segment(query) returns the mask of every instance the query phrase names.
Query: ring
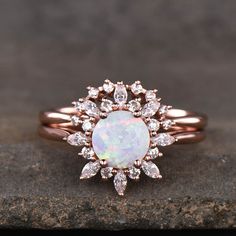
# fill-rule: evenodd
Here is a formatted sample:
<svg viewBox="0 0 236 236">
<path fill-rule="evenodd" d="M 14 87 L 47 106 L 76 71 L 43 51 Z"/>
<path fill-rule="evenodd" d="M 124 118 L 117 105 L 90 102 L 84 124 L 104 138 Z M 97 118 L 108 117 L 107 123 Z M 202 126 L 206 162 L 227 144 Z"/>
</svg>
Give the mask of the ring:
<svg viewBox="0 0 236 236">
<path fill-rule="evenodd" d="M 138 180 L 142 171 L 148 176 L 155 179 L 163 178 L 157 166 L 153 161 L 164 155 L 158 150 L 173 144 L 182 144 L 198 142 L 205 138 L 205 134 L 204 129 L 207 123 L 207 118 L 205 115 L 180 109 L 174 109 L 170 106 L 161 104 L 161 98 L 157 97 L 157 90 L 145 90 L 139 80 L 130 85 L 126 85 L 122 82 L 113 83 L 106 79 L 103 86 L 97 88 L 93 87 L 87 87 L 88 91 L 87 97 L 81 98 L 77 101 L 73 102 L 73 106 L 40 112 L 40 121 L 39 134 L 46 138 L 55 140 L 64 141 L 73 146 L 79 146 L 82 148 L 79 155 L 85 158 L 88 162 L 83 168 L 79 179 L 88 179 L 100 172 L 102 179 L 108 179 L 114 177 L 113 181 L 115 189 L 119 195 L 124 195 L 127 184 L 127 179 Z"/>
</svg>

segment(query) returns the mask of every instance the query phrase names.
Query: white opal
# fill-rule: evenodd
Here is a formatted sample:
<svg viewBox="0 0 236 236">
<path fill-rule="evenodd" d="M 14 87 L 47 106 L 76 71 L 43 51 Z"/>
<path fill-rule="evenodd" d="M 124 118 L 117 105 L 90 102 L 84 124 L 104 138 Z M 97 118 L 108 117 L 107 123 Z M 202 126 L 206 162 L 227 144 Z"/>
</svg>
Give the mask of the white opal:
<svg viewBox="0 0 236 236">
<path fill-rule="evenodd" d="M 146 125 L 142 119 L 134 117 L 132 113 L 128 111 L 115 111 L 110 113 L 106 119 L 101 119 L 96 125 L 93 132 L 92 138 L 93 148 L 95 152 L 99 159 L 103 159 L 107 160 L 109 166 L 119 168 L 126 168 L 132 166 L 135 160 L 139 160 L 143 158 L 147 153 L 149 148 L 150 141 L 150 137 L 148 129 Z"/>
</svg>

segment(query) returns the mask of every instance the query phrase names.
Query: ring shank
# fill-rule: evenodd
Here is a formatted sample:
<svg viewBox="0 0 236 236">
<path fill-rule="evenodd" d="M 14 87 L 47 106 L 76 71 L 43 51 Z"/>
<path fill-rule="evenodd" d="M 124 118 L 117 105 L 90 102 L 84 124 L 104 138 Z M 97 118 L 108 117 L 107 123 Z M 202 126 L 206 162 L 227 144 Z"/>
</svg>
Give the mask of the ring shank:
<svg viewBox="0 0 236 236">
<path fill-rule="evenodd" d="M 175 137 L 177 141 L 176 144 L 182 144 L 198 142 L 205 138 L 205 132 L 203 131 L 207 123 L 207 118 L 205 115 L 194 112 L 178 109 L 170 109 L 166 115 L 166 118 L 172 120 L 175 124 L 171 129 L 167 131 L 162 131 L 169 133 Z M 70 134 L 81 130 L 81 126 L 73 126 L 71 120 L 71 116 L 76 114 L 78 116 L 82 116 L 75 108 L 71 107 L 65 107 L 49 111 L 44 111 L 40 113 L 39 117 L 41 124 L 39 128 L 39 133 L 41 136 L 49 139 L 62 141 L 66 137 Z"/>
</svg>

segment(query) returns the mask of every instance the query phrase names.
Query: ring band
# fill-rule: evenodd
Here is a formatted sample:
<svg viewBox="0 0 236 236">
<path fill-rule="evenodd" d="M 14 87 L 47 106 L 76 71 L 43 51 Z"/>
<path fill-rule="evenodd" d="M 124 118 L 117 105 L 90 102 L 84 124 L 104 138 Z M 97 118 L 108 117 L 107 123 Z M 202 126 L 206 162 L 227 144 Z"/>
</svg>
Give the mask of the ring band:
<svg viewBox="0 0 236 236">
<path fill-rule="evenodd" d="M 171 134 L 178 140 L 174 144 L 183 144 L 199 142 L 205 138 L 205 134 L 204 129 L 207 123 L 207 117 L 203 114 L 198 113 L 179 109 L 171 109 L 167 112 L 166 117 L 171 120 L 175 123 L 167 132 Z M 61 141 L 69 135 L 78 131 L 82 131 L 81 126 L 74 126 L 71 121 L 71 116 L 76 114 L 79 116 L 77 110 L 73 107 L 64 107 L 53 110 L 46 111 L 40 112 L 39 119 L 41 123 L 39 129 L 39 134 L 43 137 L 48 139 Z"/>
<path fill-rule="evenodd" d="M 41 112 L 39 116 L 40 123 L 39 130 L 40 136 L 53 140 L 64 141 L 73 146 L 78 146 L 82 147 L 81 152 L 78 154 L 89 161 L 83 168 L 79 179 L 88 179 L 100 172 L 102 179 L 108 179 L 114 177 L 113 181 L 115 189 L 119 195 L 123 195 L 127 185 L 127 179 L 136 180 L 140 179 L 141 170 L 149 177 L 156 179 L 161 179 L 160 171 L 153 161 L 163 156 L 161 149 L 172 144 L 182 144 L 193 143 L 201 141 L 205 138 L 205 128 L 207 124 L 207 119 L 206 115 L 181 109 L 174 109 L 170 106 L 161 104 L 161 98 L 157 98 L 157 90 L 147 90 L 143 88 L 140 81 L 136 81 L 131 85 L 126 85 L 122 82 L 113 83 L 107 79 L 102 86 L 97 88 L 93 87 L 88 87 L 88 96 L 72 103 L 75 107 L 64 107 Z"/>
</svg>

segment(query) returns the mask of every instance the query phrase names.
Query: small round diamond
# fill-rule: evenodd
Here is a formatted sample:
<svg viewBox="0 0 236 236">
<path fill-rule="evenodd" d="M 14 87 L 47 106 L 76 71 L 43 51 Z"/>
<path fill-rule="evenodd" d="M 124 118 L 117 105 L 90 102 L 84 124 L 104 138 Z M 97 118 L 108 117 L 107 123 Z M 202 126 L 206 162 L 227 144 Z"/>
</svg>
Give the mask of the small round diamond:
<svg viewBox="0 0 236 236">
<path fill-rule="evenodd" d="M 78 126 L 80 122 L 80 118 L 77 116 L 75 115 L 71 117 L 71 121 L 74 126 Z"/>
<path fill-rule="evenodd" d="M 79 101 L 75 102 L 73 102 L 75 108 L 79 111 L 83 111 L 84 109 L 84 103 Z"/>
<path fill-rule="evenodd" d="M 162 123 L 162 127 L 166 130 L 169 130 L 167 129 L 171 128 L 172 124 L 173 124 L 171 120 L 164 120 Z"/>
<path fill-rule="evenodd" d="M 95 99 L 98 97 L 99 93 L 99 89 L 98 88 L 90 87 L 88 93 L 89 97 Z"/>
<path fill-rule="evenodd" d="M 83 122 L 82 129 L 85 131 L 92 131 L 94 127 L 94 123 L 90 122 L 92 121 L 86 120 Z"/>
<path fill-rule="evenodd" d="M 135 100 L 131 100 L 129 103 L 129 110 L 133 112 L 138 111 L 140 110 L 141 106 L 140 102 L 139 102 Z"/>
<path fill-rule="evenodd" d="M 103 111 L 108 113 L 108 112 L 112 111 L 113 107 L 111 106 L 113 106 L 113 102 L 109 100 L 104 100 L 101 104 L 100 110 L 101 109 Z"/>
<path fill-rule="evenodd" d="M 131 85 L 131 90 L 134 95 L 137 95 L 143 92 L 143 88 L 141 84 L 139 83 L 141 82 L 136 82 Z"/>
<path fill-rule="evenodd" d="M 94 154 L 95 156 L 93 149 L 91 148 L 84 147 L 81 152 L 81 153 L 84 158 L 89 160 L 94 159 Z"/>
<path fill-rule="evenodd" d="M 112 82 L 108 81 L 106 81 L 103 85 L 103 89 L 106 93 L 110 94 L 114 89 L 114 84 Z"/>
<path fill-rule="evenodd" d="M 140 169 L 137 168 L 133 166 L 129 168 L 129 177 L 132 179 L 139 179 L 139 177 L 141 173 Z"/>
<path fill-rule="evenodd" d="M 150 131 L 154 131 L 154 132 L 159 130 L 160 126 L 159 120 L 158 122 L 156 119 L 150 119 L 147 125 L 148 125 L 148 127 Z"/>
<path fill-rule="evenodd" d="M 164 115 L 168 112 L 169 109 L 167 105 L 161 105 L 159 109 L 159 114 Z"/>
<path fill-rule="evenodd" d="M 145 97 L 146 101 L 150 101 L 156 99 L 156 94 L 153 90 L 150 90 L 146 91 Z"/>
<path fill-rule="evenodd" d="M 149 150 L 147 155 L 152 159 L 154 159 L 158 157 L 159 153 L 159 152 L 158 148 L 153 148 L 149 149 Z"/>
<path fill-rule="evenodd" d="M 114 169 L 111 167 L 104 167 L 106 168 L 102 168 L 101 171 L 101 175 L 103 179 L 107 179 L 112 177 L 113 175 L 112 170 Z"/>
</svg>

